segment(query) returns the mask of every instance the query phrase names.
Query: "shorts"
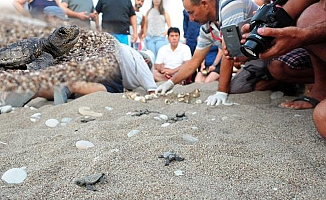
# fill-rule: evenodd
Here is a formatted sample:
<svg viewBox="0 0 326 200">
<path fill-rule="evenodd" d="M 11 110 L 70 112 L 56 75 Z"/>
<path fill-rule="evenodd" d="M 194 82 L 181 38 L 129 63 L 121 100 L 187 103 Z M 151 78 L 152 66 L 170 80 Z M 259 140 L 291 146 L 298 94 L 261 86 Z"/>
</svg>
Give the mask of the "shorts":
<svg viewBox="0 0 326 200">
<path fill-rule="evenodd" d="M 215 67 L 214 71 L 212 72 L 217 72 L 215 73 L 220 74 L 220 70 L 221 62 L 219 62 Z M 212 64 L 209 64 L 205 63 L 205 67 L 207 71 L 208 69 Z"/>
<path fill-rule="evenodd" d="M 99 83 L 101 84 L 106 88 L 107 92 L 114 93 L 123 93 L 123 88 L 122 79 L 118 80 L 117 78 L 117 80 L 113 80 L 109 82 L 107 81 L 103 81 Z"/>
<path fill-rule="evenodd" d="M 124 34 L 112 34 L 120 43 L 124 44 L 129 45 L 129 39 L 128 35 Z"/>
<path fill-rule="evenodd" d="M 312 68 L 312 65 L 310 57 L 308 51 L 303 48 L 298 48 L 291 51 L 286 54 L 279 57 L 273 59 L 273 60 L 277 60 L 289 66 L 290 68 L 295 69 L 299 69 Z"/>
</svg>

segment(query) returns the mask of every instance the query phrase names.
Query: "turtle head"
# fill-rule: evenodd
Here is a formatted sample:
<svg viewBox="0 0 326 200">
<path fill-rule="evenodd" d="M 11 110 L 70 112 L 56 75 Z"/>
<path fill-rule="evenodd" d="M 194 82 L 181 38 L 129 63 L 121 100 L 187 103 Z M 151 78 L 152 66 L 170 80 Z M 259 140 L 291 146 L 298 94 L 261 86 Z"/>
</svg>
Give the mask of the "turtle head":
<svg viewBox="0 0 326 200">
<path fill-rule="evenodd" d="M 56 29 L 54 31 L 49 37 L 48 39 L 49 49 L 50 50 L 52 55 L 56 57 L 60 56 L 70 51 L 73 47 L 78 41 L 79 29 L 77 26 L 73 25 L 71 26 L 63 26 Z"/>
</svg>

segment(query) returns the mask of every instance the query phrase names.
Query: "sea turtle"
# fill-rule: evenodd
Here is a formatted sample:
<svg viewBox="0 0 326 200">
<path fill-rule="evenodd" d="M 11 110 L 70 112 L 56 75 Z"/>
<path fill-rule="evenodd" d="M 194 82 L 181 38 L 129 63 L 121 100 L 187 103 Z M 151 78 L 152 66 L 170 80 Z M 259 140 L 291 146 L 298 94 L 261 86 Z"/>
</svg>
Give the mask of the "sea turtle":
<svg viewBox="0 0 326 200">
<path fill-rule="evenodd" d="M 77 184 L 79 186 L 83 186 L 87 188 L 89 190 L 96 191 L 96 188 L 93 186 L 97 183 L 104 182 L 105 180 L 105 174 L 103 173 L 97 173 L 92 175 L 86 176 L 82 178 L 75 180 L 75 184 Z"/>
<path fill-rule="evenodd" d="M 63 26 L 56 29 L 53 32 L 48 38 L 39 38 L 35 37 L 22 40 L 11 44 L 1 49 L 0 50 L 0 67 L 12 69 L 29 69 L 38 70 L 52 65 L 54 58 L 61 56 L 70 51 L 77 42 L 78 40 L 79 30 L 77 26 L 73 25 L 74 26 Z"/>
<path fill-rule="evenodd" d="M 168 152 L 164 152 L 163 155 L 159 155 L 158 157 L 160 158 L 164 158 L 165 160 L 165 166 L 167 166 L 171 163 L 169 162 L 176 161 L 183 161 L 184 159 L 184 158 L 177 156 L 174 152 L 170 151 L 166 151 Z"/>
</svg>

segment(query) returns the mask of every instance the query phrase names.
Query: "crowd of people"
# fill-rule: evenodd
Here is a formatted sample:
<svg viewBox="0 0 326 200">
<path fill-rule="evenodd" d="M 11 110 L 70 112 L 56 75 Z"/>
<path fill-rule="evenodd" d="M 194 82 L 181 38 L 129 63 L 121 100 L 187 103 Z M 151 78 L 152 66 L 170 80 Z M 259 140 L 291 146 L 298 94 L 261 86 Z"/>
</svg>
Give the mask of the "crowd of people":
<svg viewBox="0 0 326 200">
<path fill-rule="evenodd" d="M 121 47 L 127 52 L 129 48 L 134 49 L 125 59 L 128 64 L 136 55 L 137 51 L 146 49 L 150 53 L 152 69 L 147 68 L 146 76 L 150 78 L 144 86 L 142 81 L 138 82 L 139 86 L 149 89 L 148 92 L 165 93 L 173 88 L 175 84 L 185 84 L 193 82 L 207 83 L 218 80 L 217 92 L 209 96 L 205 102 L 209 107 L 227 103 L 228 94 L 250 92 L 256 90 L 272 90 L 276 88 L 286 88 L 292 94 L 297 94 L 296 85 L 306 85 L 305 93 L 292 101 L 282 103 L 281 107 L 297 109 L 314 109 L 313 119 L 319 132 L 326 138 L 326 92 L 323 87 L 326 86 L 326 55 L 325 50 L 326 0 L 309 0 L 303 1 L 287 0 L 276 6 L 280 13 L 286 13 L 287 18 L 292 22 L 284 27 L 258 28 L 257 35 L 275 37 L 269 48 L 258 55 L 260 59 L 250 59 L 244 56 L 231 58 L 221 33 L 221 29 L 230 25 L 236 25 L 240 27 L 242 32 L 241 44 L 245 43 L 251 29 L 249 22 L 256 12 L 258 8 L 264 4 L 269 4 L 270 0 L 183 0 L 184 11 L 183 16 L 184 45 L 181 41 L 180 29 L 171 26 L 170 16 L 164 7 L 163 0 L 153 0 L 150 8 L 144 15 L 138 10 L 143 6 L 144 0 L 135 0 L 134 5 L 128 0 L 99 0 L 95 8 L 91 0 L 84 1 L 72 0 L 53 1 L 43 0 L 15 0 L 13 5 L 22 15 L 38 18 L 43 18 L 49 21 L 49 16 L 86 28 L 90 28 L 90 21 L 94 21 L 97 30 L 107 32 L 116 37 L 119 42 L 126 45 Z M 111 92 L 122 92 L 122 90 L 112 91 L 102 84 L 98 90 L 105 90 Z M 143 64 L 144 60 L 138 59 L 133 61 L 132 65 Z M 78 92 L 71 86 L 62 89 L 69 92 Z M 235 66 L 241 69 L 233 76 L 232 74 Z M 99 13 L 102 13 L 102 23 L 99 22 Z M 157 87 L 155 82 L 164 81 Z M 129 84 L 118 83 L 123 87 Z"/>
</svg>

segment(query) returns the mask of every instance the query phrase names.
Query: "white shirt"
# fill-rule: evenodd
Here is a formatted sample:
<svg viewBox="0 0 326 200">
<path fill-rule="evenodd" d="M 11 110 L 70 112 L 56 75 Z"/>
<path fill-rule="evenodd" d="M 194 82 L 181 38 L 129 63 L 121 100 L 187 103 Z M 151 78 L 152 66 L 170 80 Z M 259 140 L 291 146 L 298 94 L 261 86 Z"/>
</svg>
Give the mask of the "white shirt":
<svg viewBox="0 0 326 200">
<path fill-rule="evenodd" d="M 173 52 L 170 45 L 170 43 L 168 44 L 163 46 L 159 49 L 155 63 L 156 64 L 163 64 L 165 68 L 174 69 L 182 65 L 183 63 L 184 62 L 190 60 L 192 55 L 191 56 L 191 51 L 188 45 L 187 45 L 180 43 L 179 43 L 177 47 Z"/>
</svg>

